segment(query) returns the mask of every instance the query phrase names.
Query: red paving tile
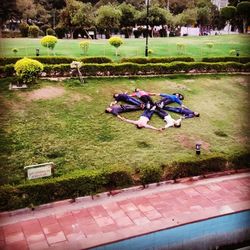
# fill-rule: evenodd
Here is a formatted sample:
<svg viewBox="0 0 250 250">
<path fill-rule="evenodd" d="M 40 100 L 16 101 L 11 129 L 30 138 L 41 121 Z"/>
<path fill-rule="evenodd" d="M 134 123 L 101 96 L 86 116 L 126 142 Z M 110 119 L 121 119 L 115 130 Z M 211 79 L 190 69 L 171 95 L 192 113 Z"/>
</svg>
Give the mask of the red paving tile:
<svg viewBox="0 0 250 250">
<path fill-rule="evenodd" d="M 22 215 L 11 215 L 3 224 L 0 220 L 0 248 L 17 250 L 27 249 L 32 250 L 47 249 L 62 250 L 70 249 L 75 250 L 84 249 L 109 242 L 155 231 L 192 222 L 243 210 L 250 209 L 250 174 L 247 173 L 231 175 L 227 178 L 225 177 L 211 178 L 188 183 L 182 182 L 179 184 L 169 184 L 158 190 L 158 186 L 151 190 L 139 190 L 135 196 L 135 191 L 126 195 L 122 192 L 113 197 L 108 197 L 107 199 L 90 201 L 86 202 L 82 201 L 78 204 L 62 203 L 63 205 L 57 204 L 56 209 L 44 208 L 45 211 L 51 211 L 50 215 L 42 213 L 42 209 L 33 212 L 30 216 L 26 215 L 22 218 Z M 83 203 L 88 206 L 81 207 Z"/>
</svg>

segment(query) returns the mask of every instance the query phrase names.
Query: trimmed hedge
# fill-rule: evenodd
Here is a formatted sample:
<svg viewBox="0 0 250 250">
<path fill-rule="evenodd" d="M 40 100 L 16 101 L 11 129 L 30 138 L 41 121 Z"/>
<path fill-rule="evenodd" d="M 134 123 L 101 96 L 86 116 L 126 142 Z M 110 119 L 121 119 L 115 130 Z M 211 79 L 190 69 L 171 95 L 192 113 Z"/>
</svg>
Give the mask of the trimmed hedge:
<svg viewBox="0 0 250 250">
<path fill-rule="evenodd" d="M 111 63 L 113 62 L 110 58 L 106 57 L 82 57 L 77 60 L 81 61 L 83 63 L 93 63 L 100 64 Z"/>
<path fill-rule="evenodd" d="M 106 57 L 84 57 L 78 58 L 72 57 L 52 56 L 38 56 L 34 57 L 28 57 L 28 58 L 36 60 L 44 64 L 69 64 L 73 61 L 77 61 L 79 60 L 84 63 L 93 63 L 97 64 L 108 63 L 112 63 L 112 60 Z M 10 64 L 15 64 L 16 62 L 17 61 L 23 58 L 24 57 L 0 57 L 0 66 L 2 66 Z"/>
<path fill-rule="evenodd" d="M 134 63 L 140 64 L 155 63 L 170 63 L 175 61 L 184 62 L 193 62 L 195 61 L 194 58 L 188 57 L 156 57 L 152 58 L 140 57 L 136 57 L 132 58 L 122 58 L 121 61 L 123 63 L 129 62 Z"/>
<path fill-rule="evenodd" d="M 30 206 L 31 207 L 42 204 L 69 198 L 73 199 L 85 195 L 92 195 L 96 193 L 108 190 L 125 187 L 133 184 L 132 175 L 132 169 L 125 166 L 111 166 L 98 170 L 81 170 L 59 177 L 27 181 L 27 183 L 15 186 L 7 185 L 0 186 L 0 211 L 11 210 Z M 149 183 L 158 182 L 164 179 L 175 179 L 183 177 L 202 175 L 212 172 L 221 171 L 231 169 L 250 168 L 250 153 L 242 153 L 236 152 L 234 156 L 232 156 L 228 159 L 218 155 L 211 156 L 211 157 L 192 160 L 180 162 L 175 162 L 169 165 L 159 167 L 155 166 L 144 166 L 139 168 L 139 173 L 140 183 L 144 186 Z M 165 173 L 163 175 L 163 169 L 165 169 Z"/>
<path fill-rule="evenodd" d="M 178 73 L 206 73 L 229 72 L 250 72 L 250 63 L 244 64 L 233 62 L 216 63 L 194 62 L 173 62 L 168 64 L 143 64 L 125 63 L 117 64 L 113 63 L 105 64 L 83 64 L 81 68 L 81 72 L 83 76 L 119 76 L 142 75 L 156 75 Z M 43 76 L 51 76 L 49 77 L 58 76 L 75 76 L 77 75 L 74 70 L 71 69 L 69 64 L 58 64 L 52 65 L 44 65 L 44 71 Z M 4 66 L 0 66 L 0 75 L 5 77 L 13 75 L 12 65 L 8 65 Z"/>
<path fill-rule="evenodd" d="M 250 57 L 213 57 L 209 58 L 202 58 L 202 62 L 209 62 L 213 63 L 218 62 L 236 62 L 245 64 L 250 62 Z"/>
<path fill-rule="evenodd" d="M 113 188 L 119 188 L 126 187 L 132 184 L 131 172 L 130 168 L 118 166 L 114 167 L 111 167 L 100 170 L 87 170 L 77 171 L 67 175 L 60 177 L 27 181 L 27 183 L 15 186 L 5 185 L 0 187 L 0 211 L 11 210 L 24 207 L 33 206 L 55 201 L 87 195 L 92 195 L 98 192 Z"/>
</svg>

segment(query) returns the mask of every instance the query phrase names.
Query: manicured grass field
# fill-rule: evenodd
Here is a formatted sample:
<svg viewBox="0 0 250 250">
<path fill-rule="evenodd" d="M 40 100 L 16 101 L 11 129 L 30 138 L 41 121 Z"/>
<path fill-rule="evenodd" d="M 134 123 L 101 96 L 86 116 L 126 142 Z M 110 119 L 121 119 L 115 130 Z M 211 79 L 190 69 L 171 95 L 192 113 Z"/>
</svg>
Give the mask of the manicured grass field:
<svg viewBox="0 0 250 250">
<path fill-rule="evenodd" d="M 149 49 L 154 52 L 148 56 L 154 57 L 173 56 L 190 56 L 195 58 L 198 60 L 203 57 L 222 56 L 230 56 L 230 51 L 238 49 L 240 53 L 240 56 L 250 56 L 250 35 L 221 35 L 219 36 L 187 37 L 149 38 Z M 119 49 L 119 56 L 115 57 L 115 49 L 105 39 L 91 40 L 89 50 L 87 54 L 89 56 L 106 56 L 118 61 L 123 57 L 144 56 L 145 54 L 145 39 L 141 38 L 137 39 L 124 39 L 124 44 Z M 1 39 L 0 54 L 2 56 L 15 56 L 12 50 L 14 48 L 18 48 L 18 52 L 16 56 L 36 56 L 36 48 L 40 48 L 40 56 L 53 55 L 53 54 L 40 45 L 40 39 L 20 38 L 16 38 L 14 39 Z M 58 41 L 54 51 L 56 56 L 72 56 L 77 57 L 84 56 L 79 46 L 80 39 L 76 40 L 68 40 L 64 39 Z M 185 45 L 184 51 L 177 50 L 177 44 L 181 43 Z M 209 48 L 206 43 L 213 43 L 213 47 Z"/>
<path fill-rule="evenodd" d="M 54 82 L 45 80 L 39 81 L 39 84 L 25 91 L 8 91 L 8 85 L 12 79 L 0 79 L 0 166 L 1 178 L 0 183 L 18 183 L 23 180 L 23 166 L 52 161 L 56 164 L 56 176 L 79 169 L 89 169 L 118 164 L 125 167 L 130 166 L 135 169 L 142 165 L 164 165 L 175 161 L 196 159 L 195 145 L 198 140 L 202 142 L 201 158 L 216 155 L 228 157 L 249 150 L 249 88 L 250 76 L 237 75 L 233 76 L 220 75 L 200 76 L 182 76 L 174 75 L 170 77 L 150 78 L 88 79 L 84 85 L 80 85 L 77 80 L 67 80 L 63 82 Z M 171 93 L 179 91 L 185 95 L 185 103 L 188 107 L 201 113 L 200 118 L 188 119 L 183 121 L 181 128 L 173 128 L 160 132 L 147 129 L 138 129 L 134 126 L 123 122 L 109 114 L 104 113 L 104 109 L 112 100 L 112 94 L 116 92 L 125 91 L 131 92 L 137 86 L 152 92 Z M 161 128 L 165 123 L 155 115 L 149 123 Z M 138 112 L 125 114 L 127 118 L 136 119 L 142 113 Z M 172 114 L 173 117 L 178 118 L 177 114 Z"/>
</svg>

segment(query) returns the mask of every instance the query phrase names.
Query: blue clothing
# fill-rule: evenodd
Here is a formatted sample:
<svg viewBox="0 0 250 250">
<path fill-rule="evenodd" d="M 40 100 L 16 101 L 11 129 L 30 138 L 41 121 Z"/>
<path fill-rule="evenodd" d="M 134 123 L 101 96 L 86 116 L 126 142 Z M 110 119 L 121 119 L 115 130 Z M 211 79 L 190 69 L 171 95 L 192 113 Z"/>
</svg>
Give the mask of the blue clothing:
<svg viewBox="0 0 250 250">
<path fill-rule="evenodd" d="M 116 116 L 120 114 L 121 113 L 134 111 L 142 109 L 138 106 L 125 104 L 123 105 L 115 105 L 110 108 L 112 109 L 110 113 Z"/>
<path fill-rule="evenodd" d="M 141 106 L 142 103 L 138 100 L 126 94 L 118 94 L 116 98 L 115 96 L 115 100 L 118 102 L 119 101 L 123 101 L 130 104 L 134 105 Z"/>
<path fill-rule="evenodd" d="M 154 112 L 154 110 L 151 110 L 148 109 L 144 110 L 144 111 L 141 116 L 142 116 L 146 117 L 150 120 Z"/>
<path fill-rule="evenodd" d="M 116 116 L 120 114 L 120 113 L 127 112 L 136 111 L 142 109 L 138 106 L 125 104 L 126 105 L 115 105 L 110 108 L 112 109 L 110 113 Z"/>
<path fill-rule="evenodd" d="M 185 118 L 193 118 L 195 116 L 194 112 L 189 109 L 186 108 L 174 107 L 165 106 L 164 109 L 165 110 L 170 111 L 176 113 L 182 114 Z"/>
<path fill-rule="evenodd" d="M 167 112 L 162 109 L 156 109 L 155 112 L 160 118 L 164 119 L 168 114 Z"/>
<path fill-rule="evenodd" d="M 159 102 L 164 102 L 164 105 L 167 105 L 171 103 L 176 103 L 180 105 L 182 105 L 182 101 L 175 95 L 163 94 L 161 92 L 160 96 L 163 97 L 165 97 Z"/>
</svg>

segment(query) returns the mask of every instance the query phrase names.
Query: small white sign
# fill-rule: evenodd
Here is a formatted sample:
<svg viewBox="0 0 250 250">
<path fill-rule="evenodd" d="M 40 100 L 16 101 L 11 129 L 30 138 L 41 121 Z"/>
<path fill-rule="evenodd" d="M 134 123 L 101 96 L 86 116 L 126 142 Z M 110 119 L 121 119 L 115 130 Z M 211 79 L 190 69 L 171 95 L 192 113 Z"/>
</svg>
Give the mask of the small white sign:
<svg viewBox="0 0 250 250">
<path fill-rule="evenodd" d="M 27 177 L 29 180 L 34 179 L 45 177 L 48 177 L 52 175 L 52 169 L 54 166 L 54 164 L 52 163 L 46 163 L 42 164 L 34 165 L 24 167 L 24 171 L 25 169 L 27 172 Z"/>
</svg>

